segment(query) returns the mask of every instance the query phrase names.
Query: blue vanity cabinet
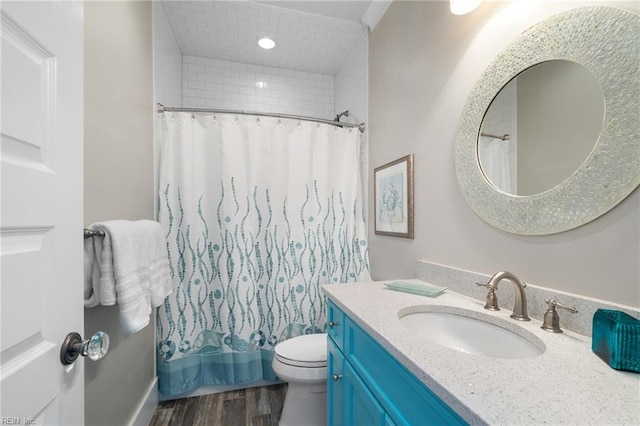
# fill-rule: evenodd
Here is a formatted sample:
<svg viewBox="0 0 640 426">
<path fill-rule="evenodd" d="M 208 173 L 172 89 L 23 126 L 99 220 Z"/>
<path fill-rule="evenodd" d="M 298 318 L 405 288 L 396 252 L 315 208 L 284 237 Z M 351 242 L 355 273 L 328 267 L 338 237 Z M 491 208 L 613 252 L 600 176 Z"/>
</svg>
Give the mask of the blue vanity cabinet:
<svg viewBox="0 0 640 426">
<path fill-rule="evenodd" d="M 328 422 L 329 426 L 350 425 L 386 426 L 395 424 L 387 417 L 384 409 L 355 372 L 348 362 L 344 362 L 342 354 L 330 338 L 328 344 L 328 368 L 329 374 L 328 397 L 330 401 L 328 405 Z"/>
<path fill-rule="evenodd" d="M 341 319 L 341 338 L 336 340 L 335 334 L 328 333 L 328 426 L 343 425 L 424 425 L 463 425 L 467 423 L 462 419 L 371 337 L 330 301 L 328 305 L 329 312 L 333 312 L 333 316 Z"/>
</svg>

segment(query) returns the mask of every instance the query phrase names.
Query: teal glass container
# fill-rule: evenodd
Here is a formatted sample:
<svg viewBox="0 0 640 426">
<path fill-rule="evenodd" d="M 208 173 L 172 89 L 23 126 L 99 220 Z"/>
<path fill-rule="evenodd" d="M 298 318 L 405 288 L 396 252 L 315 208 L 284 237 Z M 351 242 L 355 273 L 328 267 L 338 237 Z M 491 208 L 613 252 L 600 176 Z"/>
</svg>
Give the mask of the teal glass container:
<svg viewBox="0 0 640 426">
<path fill-rule="evenodd" d="M 640 320 L 637 319 L 623 312 L 612 310 L 598 309 L 593 316 L 592 331 L 592 351 L 596 354 L 614 369 L 630 371 L 636 372 L 640 372 Z"/>
</svg>

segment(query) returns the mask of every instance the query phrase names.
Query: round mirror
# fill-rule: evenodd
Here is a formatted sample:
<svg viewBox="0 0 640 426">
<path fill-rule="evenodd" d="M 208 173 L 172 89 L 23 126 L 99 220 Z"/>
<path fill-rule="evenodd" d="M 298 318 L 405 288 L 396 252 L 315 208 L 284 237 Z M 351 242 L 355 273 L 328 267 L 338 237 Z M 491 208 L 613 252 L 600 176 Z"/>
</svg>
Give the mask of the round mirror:
<svg viewBox="0 0 640 426">
<path fill-rule="evenodd" d="M 597 6 L 574 9 L 554 16 L 534 26 L 520 35 L 492 61 L 473 87 L 462 112 L 457 131 L 455 147 L 455 168 L 461 192 L 475 213 L 488 223 L 502 230 L 523 235 L 541 235 L 557 233 L 583 225 L 605 213 L 623 200 L 640 184 L 640 40 L 640 15 L 621 9 Z M 493 102 L 498 107 L 500 94 L 514 89 L 503 88 L 517 76 L 515 102 L 519 104 L 522 86 L 520 75 L 527 78 L 531 72 L 540 82 L 528 89 L 541 103 L 533 108 L 543 112 L 549 121 L 532 120 L 524 127 L 519 121 L 524 112 L 516 105 L 514 126 L 508 130 L 493 126 Z M 509 170 L 516 184 L 503 185 L 498 173 L 493 171 L 492 159 L 485 158 L 482 133 L 504 138 L 505 133 L 517 141 L 516 163 L 505 165 L 500 162 L 497 169 Z M 565 98 L 601 97 L 601 101 L 574 100 L 568 115 L 551 112 L 558 100 L 548 102 L 547 96 L 555 97 L 573 81 L 566 82 L 560 74 L 570 68 L 583 76 L 569 78 L 595 81 L 579 83 Z M 577 146 L 567 141 L 577 134 L 581 143 Z M 525 133 L 532 134 L 531 143 L 523 141 Z M 524 185 L 521 171 L 530 182 Z M 550 134 L 558 134 L 560 138 L 552 140 Z"/>
<path fill-rule="evenodd" d="M 571 176 L 589 156 L 598 140 L 604 115 L 604 101 L 600 86 L 594 76 L 583 65 L 564 60 L 552 60 L 535 65 L 527 69 L 508 82 L 498 93 L 491 103 L 483 119 L 478 140 L 477 156 L 484 175 L 497 189 L 509 194 L 523 196 L 537 194 L 553 188 Z"/>
</svg>

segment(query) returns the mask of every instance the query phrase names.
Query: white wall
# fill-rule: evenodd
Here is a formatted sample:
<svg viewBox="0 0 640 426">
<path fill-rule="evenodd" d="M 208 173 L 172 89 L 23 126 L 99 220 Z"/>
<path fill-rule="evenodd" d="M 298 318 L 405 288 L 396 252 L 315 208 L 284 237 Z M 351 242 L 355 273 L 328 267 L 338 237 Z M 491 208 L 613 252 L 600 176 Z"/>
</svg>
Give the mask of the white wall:
<svg viewBox="0 0 640 426">
<path fill-rule="evenodd" d="M 168 107 L 178 107 L 182 106 L 182 54 L 176 40 L 164 9 L 161 3 L 153 2 L 153 42 L 154 64 L 154 97 L 156 103 L 161 103 Z"/>
<path fill-rule="evenodd" d="M 333 76 L 214 59 L 183 55 L 183 107 L 202 107 L 291 114 L 332 119 L 334 108 L 334 80 Z"/>
<path fill-rule="evenodd" d="M 506 269 L 533 284 L 632 306 L 640 306 L 640 191 L 636 191 L 611 211 L 594 221 L 573 230 L 549 236 L 518 236 L 495 229 L 475 215 L 459 191 L 454 170 L 454 137 L 460 114 L 472 87 L 490 61 L 517 35 L 544 19 L 559 12 L 588 4 L 613 5 L 638 12 L 638 2 L 525 2 L 530 8 L 522 11 L 523 2 L 485 2 L 471 14 L 456 17 L 449 12 L 448 2 L 394 1 L 369 38 L 369 109 L 370 169 L 410 153 L 415 153 L 415 240 L 408 240 L 374 235 L 370 228 L 370 252 L 374 279 L 414 277 L 417 258 L 487 274 Z M 370 184 L 370 200 L 374 190 Z"/>
</svg>

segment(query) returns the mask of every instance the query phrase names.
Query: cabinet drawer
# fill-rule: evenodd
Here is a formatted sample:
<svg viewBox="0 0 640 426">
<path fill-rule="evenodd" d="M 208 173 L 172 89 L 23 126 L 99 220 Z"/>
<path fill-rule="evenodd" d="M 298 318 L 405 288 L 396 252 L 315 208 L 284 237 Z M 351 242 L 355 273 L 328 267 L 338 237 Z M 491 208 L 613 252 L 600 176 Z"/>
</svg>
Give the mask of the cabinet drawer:
<svg viewBox="0 0 640 426">
<path fill-rule="evenodd" d="M 340 350 L 343 350 L 343 342 L 345 318 L 346 318 L 343 312 L 338 308 L 327 298 L 327 334 L 332 338 L 336 345 Z"/>
<path fill-rule="evenodd" d="M 345 316 L 344 343 L 344 352 L 347 359 L 353 366 L 395 423 L 399 425 L 435 424 L 462 425 L 466 423 L 411 373 L 358 326 Z"/>
</svg>

